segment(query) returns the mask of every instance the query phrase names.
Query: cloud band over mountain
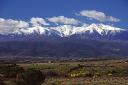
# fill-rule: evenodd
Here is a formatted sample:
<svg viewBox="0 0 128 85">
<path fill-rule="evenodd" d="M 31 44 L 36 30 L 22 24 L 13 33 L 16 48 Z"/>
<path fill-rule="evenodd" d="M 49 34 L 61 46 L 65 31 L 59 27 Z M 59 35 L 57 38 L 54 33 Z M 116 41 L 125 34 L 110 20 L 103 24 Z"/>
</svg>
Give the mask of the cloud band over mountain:
<svg viewBox="0 0 128 85">
<path fill-rule="evenodd" d="M 0 32 L 3 33 L 14 32 L 19 30 L 19 28 L 27 28 L 31 26 L 49 26 L 47 25 L 51 26 L 51 22 L 52 23 L 56 25 L 61 25 L 59 24 L 66 25 L 80 25 L 89 24 L 86 22 L 84 22 L 78 19 L 66 17 L 64 16 L 55 16 L 47 18 L 33 17 L 28 21 L 19 20 L 9 19 L 0 18 Z M 107 16 L 105 13 L 94 10 L 82 10 L 84 11 L 80 11 L 79 14 L 77 12 L 77 15 L 80 15 L 79 17 L 84 16 L 84 17 L 88 17 L 88 18 L 97 20 L 101 22 L 118 22 L 121 20 L 112 16 Z"/>
</svg>

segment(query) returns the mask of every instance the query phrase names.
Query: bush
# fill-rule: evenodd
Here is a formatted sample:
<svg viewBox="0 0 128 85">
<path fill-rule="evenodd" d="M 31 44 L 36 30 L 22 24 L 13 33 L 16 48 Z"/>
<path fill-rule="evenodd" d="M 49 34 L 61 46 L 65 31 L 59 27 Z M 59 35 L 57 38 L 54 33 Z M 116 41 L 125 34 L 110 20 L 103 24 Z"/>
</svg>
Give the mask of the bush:
<svg viewBox="0 0 128 85">
<path fill-rule="evenodd" d="M 30 69 L 30 70 L 25 71 L 22 76 L 22 78 L 24 81 L 26 85 L 41 85 L 42 81 L 43 83 L 45 79 L 45 77 L 42 73 L 42 72 L 38 70 L 34 70 Z"/>
<path fill-rule="evenodd" d="M 59 74 L 55 71 L 52 70 L 44 72 L 45 74 L 45 76 L 50 77 L 57 77 L 58 75 Z"/>
<path fill-rule="evenodd" d="M 23 68 L 18 66 L 4 66 L 0 68 L 0 73 L 4 75 L 6 77 L 11 78 L 15 78 L 18 73 L 20 73 L 24 72 Z"/>
<path fill-rule="evenodd" d="M 0 85 L 6 85 L 4 82 L 0 81 Z"/>
</svg>

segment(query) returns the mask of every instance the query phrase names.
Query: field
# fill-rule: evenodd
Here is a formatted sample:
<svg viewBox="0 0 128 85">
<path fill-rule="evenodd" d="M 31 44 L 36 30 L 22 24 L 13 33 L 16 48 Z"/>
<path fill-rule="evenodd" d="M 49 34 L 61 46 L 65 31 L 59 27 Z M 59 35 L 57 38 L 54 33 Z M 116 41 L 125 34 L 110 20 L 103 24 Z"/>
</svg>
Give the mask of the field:
<svg viewBox="0 0 128 85">
<path fill-rule="evenodd" d="M 95 61 L 91 60 L 93 61 L 77 62 L 68 62 L 50 63 L 45 63 L 27 64 L 18 64 L 21 66 L 26 69 L 28 68 L 32 68 L 41 70 L 42 72 L 47 74 L 48 77 L 46 78 L 44 83 L 41 85 L 128 85 L 128 62 L 125 60 L 101 60 Z"/>
<path fill-rule="evenodd" d="M 44 83 L 44 84 L 41 85 L 128 85 L 128 77 L 102 77 L 92 78 L 88 77 L 86 78 L 58 78 L 54 79 L 56 78 L 47 79 Z"/>
<path fill-rule="evenodd" d="M 119 59 L 117 60 L 93 60 L 75 61 L 69 61 L 57 62 L 39 63 L 24 63 L 16 64 L 16 66 L 20 67 L 25 70 L 30 69 L 38 70 L 42 72 L 45 76 L 46 77 L 45 79 L 42 83 L 42 85 L 128 85 L 128 62 L 127 60 Z M 8 85 L 14 85 L 12 84 L 8 84 L 12 78 L 7 78 L 4 80 L 3 78 L 3 82 L 4 82 Z M 18 71 L 17 71 L 18 73 L 20 72 Z M 13 74 L 15 73 L 13 72 L 12 72 Z M 13 78 L 14 80 L 14 77 Z"/>
</svg>

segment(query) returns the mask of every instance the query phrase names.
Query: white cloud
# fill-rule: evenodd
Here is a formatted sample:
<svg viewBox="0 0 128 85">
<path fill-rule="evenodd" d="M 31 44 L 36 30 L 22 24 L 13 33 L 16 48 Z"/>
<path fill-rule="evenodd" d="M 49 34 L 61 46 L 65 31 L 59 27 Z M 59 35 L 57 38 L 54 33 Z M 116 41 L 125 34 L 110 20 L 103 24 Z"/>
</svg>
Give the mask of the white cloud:
<svg viewBox="0 0 128 85">
<path fill-rule="evenodd" d="M 79 15 L 82 16 L 83 16 L 87 17 L 91 19 L 95 19 L 102 22 L 107 22 L 105 21 L 114 22 L 119 22 L 121 20 L 119 19 L 111 16 L 107 16 L 105 13 L 94 10 L 82 10 L 84 11 L 80 11 Z M 78 14 L 77 13 L 77 15 L 78 15 Z"/>
<path fill-rule="evenodd" d="M 34 18 L 31 18 L 30 23 L 34 26 L 35 26 L 48 25 L 50 24 L 46 22 L 45 19 L 36 17 L 32 17 Z"/>
<path fill-rule="evenodd" d="M 56 17 L 49 18 L 47 19 L 51 22 L 57 23 L 66 24 L 76 25 L 80 23 L 81 22 L 73 18 L 69 18 L 62 16 L 58 16 Z"/>
<path fill-rule="evenodd" d="M 24 21 L 20 21 L 11 19 L 6 19 L 0 18 L 0 33 L 4 33 L 2 34 L 6 33 L 6 34 L 14 32 L 18 30 L 20 29 L 18 28 L 24 28 L 29 27 L 29 24 L 28 23 Z"/>
</svg>

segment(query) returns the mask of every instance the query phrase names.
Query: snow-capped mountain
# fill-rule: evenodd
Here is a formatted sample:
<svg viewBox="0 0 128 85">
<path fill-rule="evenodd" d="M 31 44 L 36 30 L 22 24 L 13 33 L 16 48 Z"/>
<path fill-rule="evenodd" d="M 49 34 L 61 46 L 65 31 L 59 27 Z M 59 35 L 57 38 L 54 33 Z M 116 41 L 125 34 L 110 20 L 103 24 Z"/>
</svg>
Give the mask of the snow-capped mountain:
<svg viewBox="0 0 128 85">
<path fill-rule="evenodd" d="M 128 37 L 128 33 L 126 29 L 116 28 L 118 27 L 113 27 L 108 25 L 100 24 L 93 24 L 89 25 L 85 25 L 81 26 L 77 27 L 79 26 L 66 25 L 62 25 L 54 27 L 49 27 L 37 26 L 26 28 L 19 28 L 18 30 L 14 30 L 14 31 L 10 33 L 4 34 L 1 33 L 1 35 L 4 35 L 9 36 L 9 35 L 13 36 L 11 35 L 16 36 L 14 35 L 19 36 L 20 34 L 20 36 L 24 35 L 25 36 L 30 35 L 28 36 L 32 35 L 35 35 L 35 33 L 37 37 L 39 35 L 46 36 L 50 36 L 54 37 L 52 36 L 63 37 L 61 38 L 66 37 L 73 37 L 73 38 L 75 37 L 84 39 L 85 38 L 100 39 L 117 39 L 121 40 L 122 37 L 122 39 L 127 38 L 128 40 L 127 35 Z"/>
<path fill-rule="evenodd" d="M 108 25 L 100 24 L 90 24 L 92 25 L 78 27 L 70 25 L 63 25 L 55 27 L 47 27 L 37 26 L 29 28 L 24 29 L 20 29 L 18 32 L 18 33 L 22 33 L 21 32 L 25 34 L 30 34 L 35 32 L 37 33 L 46 35 L 47 33 L 50 34 L 54 33 L 62 37 L 66 37 L 76 34 L 86 33 L 87 32 L 92 33 L 96 32 L 101 35 L 107 35 L 110 31 L 112 35 L 113 34 L 119 32 L 125 31 L 124 29 L 113 27 Z"/>
<path fill-rule="evenodd" d="M 111 33 L 112 34 L 117 33 L 122 31 L 126 31 L 124 29 L 113 27 L 108 25 L 100 24 L 92 24 L 86 28 L 86 30 L 87 28 L 90 33 L 94 33 L 95 30 L 97 32 L 101 35 L 107 35 L 110 31 Z"/>
<path fill-rule="evenodd" d="M 124 29 L 113 27 L 108 25 L 100 24 L 92 24 L 90 25 L 77 26 L 67 25 L 62 25 L 54 27 L 49 27 L 35 26 L 27 28 L 20 28 L 16 30 L 7 32 L 4 29 L 4 32 L 0 32 L 0 55 L 3 56 L 28 56 L 55 57 L 99 57 L 106 58 L 110 57 L 114 58 L 121 57 L 128 57 L 128 51 L 127 53 L 128 47 L 128 42 L 127 44 L 128 38 L 128 31 Z"/>
</svg>

